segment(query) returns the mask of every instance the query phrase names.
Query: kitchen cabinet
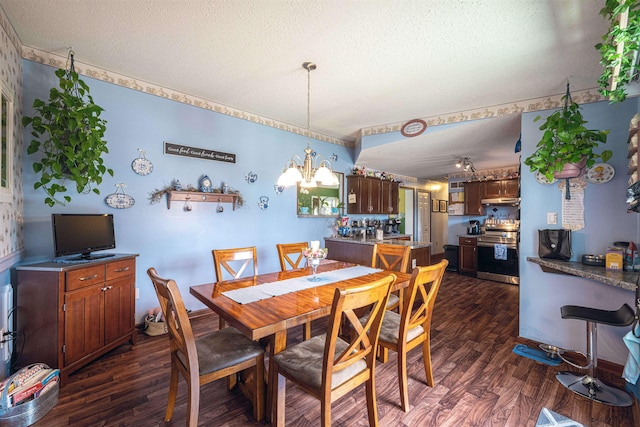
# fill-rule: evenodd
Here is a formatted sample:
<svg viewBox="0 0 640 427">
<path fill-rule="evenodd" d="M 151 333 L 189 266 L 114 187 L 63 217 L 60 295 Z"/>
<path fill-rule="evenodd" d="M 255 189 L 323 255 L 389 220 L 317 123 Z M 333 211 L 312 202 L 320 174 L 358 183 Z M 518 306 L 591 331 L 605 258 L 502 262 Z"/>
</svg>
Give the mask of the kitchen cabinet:
<svg viewBox="0 0 640 427">
<path fill-rule="evenodd" d="M 127 342 L 136 343 L 135 320 L 135 255 L 117 255 L 109 258 L 79 263 L 64 263 L 47 262 L 17 267 L 16 304 L 16 330 L 24 335 L 24 345 L 17 361 L 18 368 L 40 362 L 59 369 L 63 386 L 71 373 L 116 347 Z"/>
<path fill-rule="evenodd" d="M 486 181 L 482 183 L 482 198 L 514 198 L 518 197 L 519 183 L 518 179 L 507 179 L 509 180 L 504 180 Z"/>
<path fill-rule="evenodd" d="M 395 214 L 399 214 L 399 183 L 395 182 L 385 181 L 381 181 L 381 203 L 382 213 Z"/>
<path fill-rule="evenodd" d="M 464 215 L 484 215 L 483 207 L 481 203 L 482 196 L 483 192 L 483 182 L 476 181 L 478 182 L 470 182 L 464 183 Z"/>
<path fill-rule="evenodd" d="M 398 214 L 399 183 L 395 182 L 385 181 L 375 178 L 370 178 L 359 176 L 347 176 L 347 214 Z"/>
<path fill-rule="evenodd" d="M 477 239 L 473 237 L 459 237 L 459 270 L 461 273 L 475 276 L 477 272 Z"/>
</svg>

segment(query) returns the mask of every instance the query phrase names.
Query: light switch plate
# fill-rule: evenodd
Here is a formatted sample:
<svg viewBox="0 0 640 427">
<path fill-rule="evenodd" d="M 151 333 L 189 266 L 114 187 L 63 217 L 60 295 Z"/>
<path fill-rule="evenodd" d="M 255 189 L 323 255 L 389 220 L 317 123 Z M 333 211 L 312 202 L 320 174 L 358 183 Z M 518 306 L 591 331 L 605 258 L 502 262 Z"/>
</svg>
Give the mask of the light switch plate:
<svg viewBox="0 0 640 427">
<path fill-rule="evenodd" d="M 558 218 L 557 213 L 555 212 L 548 212 L 547 215 L 547 224 L 554 225 L 552 224 L 557 224 Z"/>
</svg>

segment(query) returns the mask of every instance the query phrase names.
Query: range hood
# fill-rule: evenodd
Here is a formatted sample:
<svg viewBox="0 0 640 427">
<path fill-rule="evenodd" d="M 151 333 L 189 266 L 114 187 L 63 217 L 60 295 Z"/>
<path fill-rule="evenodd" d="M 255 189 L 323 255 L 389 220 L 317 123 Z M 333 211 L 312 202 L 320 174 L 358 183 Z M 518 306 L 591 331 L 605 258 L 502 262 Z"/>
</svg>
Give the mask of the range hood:
<svg viewBox="0 0 640 427">
<path fill-rule="evenodd" d="M 492 205 L 513 206 L 518 206 L 520 203 L 520 198 L 489 198 L 485 199 L 481 199 L 481 204 L 484 205 L 488 206 Z"/>
</svg>

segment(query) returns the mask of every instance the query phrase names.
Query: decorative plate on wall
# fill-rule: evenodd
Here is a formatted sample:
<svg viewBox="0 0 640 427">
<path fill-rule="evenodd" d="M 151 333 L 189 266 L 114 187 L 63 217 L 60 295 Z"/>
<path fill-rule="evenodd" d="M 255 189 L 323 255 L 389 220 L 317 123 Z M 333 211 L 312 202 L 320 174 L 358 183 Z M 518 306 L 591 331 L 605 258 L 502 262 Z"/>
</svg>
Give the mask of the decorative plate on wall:
<svg viewBox="0 0 640 427">
<path fill-rule="evenodd" d="M 545 175 L 539 172 L 536 172 L 535 174 L 535 178 L 538 183 L 545 185 L 549 185 L 557 182 L 558 180 L 555 178 L 551 181 L 548 180 Z"/>
<path fill-rule="evenodd" d="M 588 183 L 600 184 L 608 182 L 613 178 L 615 174 L 615 170 L 611 165 L 604 163 L 595 163 L 587 172 L 586 179 Z"/>
<path fill-rule="evenodd" d="M 105 197 L 105 203 L 110 207 L 118 209 L 124 209 L 132 207 L 135 203 L 135 200 L 131 196 L 124 193 L 125 184 L 121 183 L 116 185 L 116 192 L 109 195 Z"/>
<path fill-rule="evenodd" d="M 143 176 L 147 175 L 151 173 L 153 169 L 153 165 L 145 156 L 145 150 L 138 149 L 140 156 L 133 161 L 131 166 L 134 172 L 138 174 Z"/>
</svg>

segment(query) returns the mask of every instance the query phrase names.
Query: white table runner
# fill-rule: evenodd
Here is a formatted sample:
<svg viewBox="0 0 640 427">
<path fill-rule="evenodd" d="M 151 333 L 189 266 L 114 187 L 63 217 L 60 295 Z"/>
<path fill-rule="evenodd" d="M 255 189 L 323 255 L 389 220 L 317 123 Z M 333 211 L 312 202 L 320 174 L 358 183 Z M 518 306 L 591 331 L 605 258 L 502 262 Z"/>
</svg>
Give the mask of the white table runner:
<svg viewBox="0 0 640 427">
<path fill-rule="evenodd" d="M 353 278 L 372 274 L 384 270 L 363 266 L 355 266 L 342 269 L 329 271 L 317 274 L 318 281 L 310 281 L 310 275 L 273 282 L 222 292 L 222 294 L 241 304 L 245 304 L 276 296 L 325 285 Z"/>
</svg>

